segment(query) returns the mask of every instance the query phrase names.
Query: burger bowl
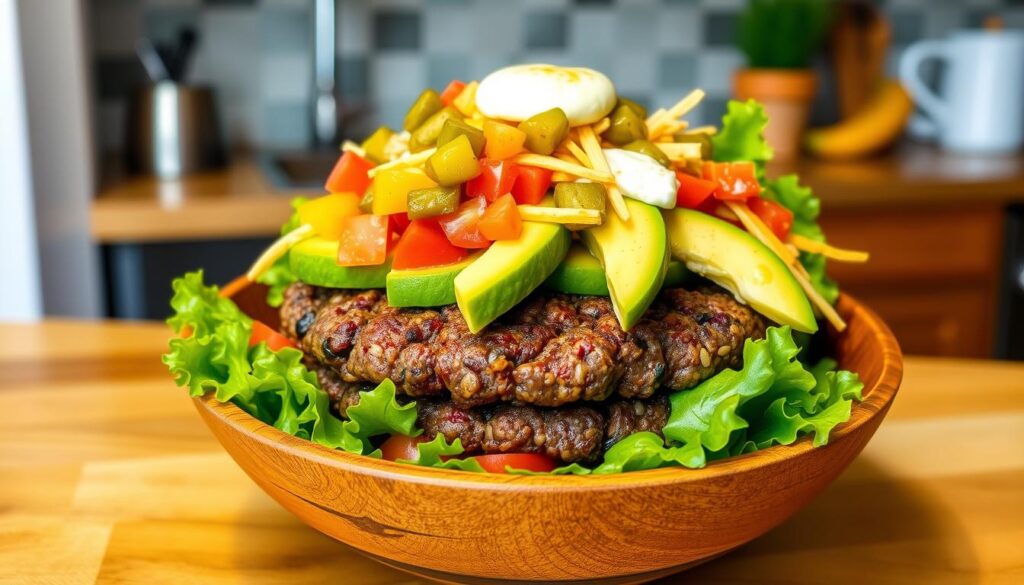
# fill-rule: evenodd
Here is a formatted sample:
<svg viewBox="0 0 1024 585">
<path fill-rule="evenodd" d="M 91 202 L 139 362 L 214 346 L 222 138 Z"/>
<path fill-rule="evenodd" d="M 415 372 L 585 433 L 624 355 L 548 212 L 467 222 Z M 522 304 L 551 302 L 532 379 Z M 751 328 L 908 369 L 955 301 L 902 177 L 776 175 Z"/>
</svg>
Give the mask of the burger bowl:
<svg viewBox="0 0 1024 585">
<path fill-rule="evenodd" d="M 219 403 L 209 395 L 193 399 L 200 415 L 229 454 L 262 489 L 306 524 L 389 566 L 439 581 L 478 583 L 557 582 L 640 583 L 668 575 L 717 557 L 766 533 L 805 506 L 848 466 L 870 439 L 888 412 L 902 378 L 902 355 L 893 334 L 874 312 L 845 294 L 836 307 L 849 326 L 843 334 L 828 330 L 829 349 L 841 368 L 857 372 L 864 384 L 864 400 L 854 404 L 850 420 L 835 429 L 827 446 L 814 448 L 808 438 L 708 464 L 700 470 L 675 467 L 602 476 L 530 476 L 474 473 L 406 465 L 330 449 L 279 431 L 229 403 Z M 224 290 L 250 316 L 276 325 L 276 311 L 265 304 L 265 287 L 238 280 Z"/>
</svg>

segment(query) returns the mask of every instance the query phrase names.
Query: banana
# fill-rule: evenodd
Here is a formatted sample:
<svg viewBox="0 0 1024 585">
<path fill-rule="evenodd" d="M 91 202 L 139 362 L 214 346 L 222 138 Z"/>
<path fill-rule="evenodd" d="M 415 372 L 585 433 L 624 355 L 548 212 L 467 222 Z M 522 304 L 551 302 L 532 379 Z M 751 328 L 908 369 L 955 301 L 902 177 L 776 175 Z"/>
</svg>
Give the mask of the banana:
<svg viewBox="0 0 1024 585">
<path fill-rule="evenodd" d="M 826 159 L 852 159 L 865 156 L 883 148 L 893 142 L 902 132 L 913 110 L 913 103 L 909 95 L 899 82 L 894 80 L 885 80 L 870 99 L 855 115 L 835 125 L 811 129 L 804 138 L 805 146 L 813 154 Z"/>
</svg>

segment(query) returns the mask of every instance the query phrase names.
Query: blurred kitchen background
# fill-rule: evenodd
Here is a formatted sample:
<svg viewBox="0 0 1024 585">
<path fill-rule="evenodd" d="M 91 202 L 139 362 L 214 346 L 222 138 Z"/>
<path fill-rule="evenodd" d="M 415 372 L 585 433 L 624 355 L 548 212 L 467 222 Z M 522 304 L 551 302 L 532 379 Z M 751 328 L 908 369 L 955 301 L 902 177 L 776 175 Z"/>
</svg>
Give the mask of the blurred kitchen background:
<svg viewBox="0 0 1024 585">
<path fill-rule="evenodd" d="M 507 63 L 540 62 L 589 66 L 609 74 L 621 94 L 652 108 L 669 105 L 697 86 L 709 96 L 690 119 L 694 125 L 717 122 L 735 92 L 773 102 L 778 127 L 792 126 L 791 145 L 798 145 L 806 110 L 810 126 L 852 125 L 775 165 L 772 172 L 799 171 L 823 202 L 823 224 L 832 244 L 872 252 L 869 265 L 830 265 L 843 290 L 862 297 L 890 322 L 908 353 L 1024 358 L 1024 233 L 1019 202 L 1024 202 L 1024 159 L 1019 152 L 1024 125 L 1024 2 L 1008 0 L 880 0 L 867 2 L 692 0 L 0 0 L 0 245 L 0 319 L 32 319 L 44 315 L 138 319 L 165 317 L 171 276 L 201 266 L 219 283 L 236 276 L 273 237 L 287 215 L 289 195 L 318 192 L 343 139 L 359 140 L 380 124 L 399 126 L 406 109 L 425 86 L 441 90 L 451 79 L 474 80 Z M 915 102 L 940 102 L 910 122 L 900 112 L 900 97 L 880 98 L 876 89 L 900 77 L 901 59 L 905 75 L 920 77 Z M 185 154 L 169 156 L 158 144 L 168 123 L 189 146 Z M 755 75 L 779 67 L 797 72 L 790 81 Z M 819 22 L 813 4 L 831 6 L 831 17 Z M 975 31 L 959 46 L 952 35 L 965 28 Z M 923 58 L 919 68 L 908 60 L 910 47 Z"/>
</svg>

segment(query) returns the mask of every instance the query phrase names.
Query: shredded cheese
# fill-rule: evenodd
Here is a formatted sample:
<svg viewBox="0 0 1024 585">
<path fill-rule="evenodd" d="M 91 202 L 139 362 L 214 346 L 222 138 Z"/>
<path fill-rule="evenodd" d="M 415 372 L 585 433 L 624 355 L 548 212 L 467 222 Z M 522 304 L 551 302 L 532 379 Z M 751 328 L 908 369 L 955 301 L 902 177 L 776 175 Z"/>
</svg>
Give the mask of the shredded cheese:
<svg viewBox="0 0 1024 585">
<path fill-rule="evenodd" d="M 341 150 L 344 152 L 351 152 L 365 158 L 366 154 L 364 149 L 359 145 L 354 142 L 349 140 L 344 140 L 341 146 Z"/>
<path fill-rule="evenodd" d="M 514 162 L 528 166 L 532 166 L 565 173 L 597 182 L 604 183 L 609 183 L 614 181 L 614 177 L 608 172 L 602 172 L 584 167 L 580 165 L 567 162 L 554 157 L 530 153 L 517 155 L 514 159 Z"/>
<path fill-rule="evenodd" d="M 414 154 L 408 154 L 402 157 L 369 169 L 368 176 L 372 178 L 381 172 L 388 170 L 409 167 L 415 167 L 423 164 L 436 152 L 436 148 L 431 148 Z"/>
<path fill-rule="evenodd" d="M 613 176 L 602 149 L 594 127 L 585 126 L 578 129 L 581 144 L 594 169 L 606 173 L 610 176 Z M 630 214 L 622 195 L 616 183 L 612 181 L 605 181 L 609 202 L 617 216 L 624 222 L 629 220 Z"/>
<path fill-rule="evenodd" d="M 566 141 L 565 145 L 570 153 L 584 166 L 590 168 L 594 168 L 589 156 L 571 139 Z"/>
<path fill-rule="evenodd" d="M 600 135 L 610 128 L 611 123 L 610 119 L 606 117 L 600 120 L 593 125 L 593 129 L 596 135 Z"/>
<path fill-rule="evenodd" d="M 710 125 L 705 125 L 692 128 L 686 130 L 685 134 L 691 135 L 700 134 L 715 135 L 717 132 L 717 127 Z"/>
<path fill-rule="evenodd" d="M 736 202 L 726 202 L 727 206 L 740 220 L 747 230 L 776 254 L 787 266 L 811 302 L 832 325 L 840 332 L 846 329 L 846 323 L 836 311 L 833 306 L 824 299 L 811 284 L 809 275 L 794 253 L 785 246 L 757 216 L 744 204 Z"/>
<path fill-rule="evenodd" d="M 282 257 L 296 244 L 315 235 L 312 225 L 305 224 L 282 236 L 269 246 L 254 263 L 246 274 L 247 279 L 252 282 L 256 282 L 276 261 Z"/>
<path fill-rule="evenodd" d="M 796 234 L 790 234 L 789 239 L 790 243 L 799 250 L 806 252 L 821 254 L 827 258 L 842 262 L 861 263 L 868 261 L 869 255 L 867 252 L 837 248 L 829 245 L 823 242 L 819 242 Z"/>
<path fill-rule="evenodd" d="M 649 139 L 655 141 L 664 134 L 678 131 L 679 127 L 675 125 L 681 117 L 696 107 L 705 96 L 704 90 L 695 89 L 677 103 L 667 110 L 660 109 L 647 119 Z"/>
<path fill-rule="evenodd" d="M 573 208 L 560 208 L 530 205 L 519 205 L 518 210 L 522 220 L 531 221 L 565 224 L 601 225 L 600 211 L 591 209 Z"/>
</svg>

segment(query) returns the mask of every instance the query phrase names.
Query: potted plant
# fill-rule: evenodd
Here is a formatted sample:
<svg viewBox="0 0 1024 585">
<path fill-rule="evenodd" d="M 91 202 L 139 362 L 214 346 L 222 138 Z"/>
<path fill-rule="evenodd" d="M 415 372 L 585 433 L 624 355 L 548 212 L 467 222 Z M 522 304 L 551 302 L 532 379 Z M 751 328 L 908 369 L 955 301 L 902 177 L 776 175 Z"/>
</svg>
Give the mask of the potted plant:
<svg viewBox="0 0 1024 585">
<path fill-rule="evenodd" d="M 748 67 L 737 71 L 734 78 L 734 92 L 739 100 L 756 99 L 764 105 L 771 122 L 765 130 L 766 139 L 774 150 L 777 159 L 792 159 L 798 152 L 802 133 L 806 127 L 809 109 L 817 87 L 817 75 L 810 68 L 811 60 L 819 48 L 830 25 L 832 9 L 830 0 L 750 0 L 739 18 L 737 39 L 740 50 L 746 55 Z"/>
</svg>

